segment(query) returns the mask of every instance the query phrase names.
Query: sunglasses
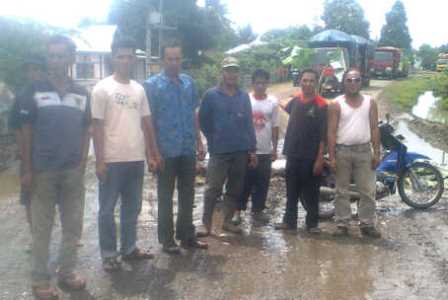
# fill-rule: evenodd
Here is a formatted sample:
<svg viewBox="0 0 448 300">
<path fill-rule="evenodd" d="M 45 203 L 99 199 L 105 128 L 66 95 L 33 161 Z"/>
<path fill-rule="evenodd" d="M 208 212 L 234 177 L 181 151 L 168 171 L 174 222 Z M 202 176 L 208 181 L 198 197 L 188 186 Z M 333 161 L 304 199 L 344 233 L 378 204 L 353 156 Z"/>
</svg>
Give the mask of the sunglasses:
<svg viewBox="0 0 448 300">
<path fill-rule="evenodd" d="M 353 83 L 354 82 L 359 83 L 361 82 L 361 78 L 348 78 L 345 80 L 349 83 Z"/>
</svg>

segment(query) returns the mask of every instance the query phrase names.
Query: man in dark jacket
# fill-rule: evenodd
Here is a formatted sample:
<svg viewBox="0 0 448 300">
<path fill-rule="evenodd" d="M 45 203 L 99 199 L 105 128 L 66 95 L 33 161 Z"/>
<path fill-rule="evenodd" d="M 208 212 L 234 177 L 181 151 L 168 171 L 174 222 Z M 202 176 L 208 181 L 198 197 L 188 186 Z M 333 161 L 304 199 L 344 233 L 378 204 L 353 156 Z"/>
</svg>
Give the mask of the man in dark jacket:
<svg viewBox="0 0 448 300">
<path fill-rule="evenodd" d="M 207 174 L 207 186 L 204 197 L 203 223 L 205 228 L 204 236 L 210 234 L 212 222 L 212 217 L 217 198 L 221 195 L 224 183 L 226 183 L 224 198 L 224 219 L 223 230 L 234 233 L 241 233 L 241 228 L 232 224 L 231 220 L 237 204 L 238 199 L 241 195 L 247 166 L 256 167 L 256 141 L 252 118 L 252 113 L 249 95 L 238 87 L 239 73 L 239 65 L 238 60 L 232 57 L 227 57 L 222 62 L 222 81 L 220 85 L 207 91 L 201 105 L 199 115 L 201 129 L 207 140 L 210 157 Z"/>
</svg>

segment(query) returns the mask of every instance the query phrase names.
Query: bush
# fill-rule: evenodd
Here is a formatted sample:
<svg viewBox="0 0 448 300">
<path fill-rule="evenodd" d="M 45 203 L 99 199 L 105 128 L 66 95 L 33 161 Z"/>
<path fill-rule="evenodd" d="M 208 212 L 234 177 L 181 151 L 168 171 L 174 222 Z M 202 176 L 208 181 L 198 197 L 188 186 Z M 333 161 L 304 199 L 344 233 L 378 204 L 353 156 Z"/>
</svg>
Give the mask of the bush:
<svg viewBox="0 0 448 300">
<path fill-rule="evenodd" d="M 419 96 L 426 91 L 433 90 L 434 82 L 434 76 L 421 76 L 419 77 L 415 77 L 400 81 L 396 81 L 385 88 L 383 94 L 385 98 L 393 102 L 399 106 L 404 109 L 409 110 L 416 104 Z"/>
<path fill-rule="evenodd" d="M 4 82 L 15 91 L 23 87 L 24 83 L 23 64 L 26 58 L 27 58 L 31 55 L 43 55 L 45 48 L 45 41 L 51 28 L 36 23 L 25 21 L 21 21 L 4 17 L 0 17 L 0 28 L 3 28 L 0 32 L 0 81 Z"/>
<path fill-rule="evenodd" d="M 441 100 L 440 105 L 442 109 L 447 110 L 448 110 L 448 72 L 444 72 L 444 73 L 437 75 L 434 81 L 434 92 L 436 96 L 441 98 Z"/>
</svg>

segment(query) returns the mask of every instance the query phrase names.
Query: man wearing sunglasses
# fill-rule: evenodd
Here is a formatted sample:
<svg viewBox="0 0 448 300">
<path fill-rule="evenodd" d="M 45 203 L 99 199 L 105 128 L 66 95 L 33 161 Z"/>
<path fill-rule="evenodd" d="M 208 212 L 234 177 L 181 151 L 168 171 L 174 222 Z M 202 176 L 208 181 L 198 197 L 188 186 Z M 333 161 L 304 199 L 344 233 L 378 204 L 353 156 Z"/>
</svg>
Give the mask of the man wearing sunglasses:
<svg viewBox="0 0 448 300">
<path fill-rule="evenodd" d="M 359 201 L 358 210 L 361 234 L 367 237 L 380 238 L 381 234 L 375 227 L 375 196 L 376 182 L 375 170 L 380 160 L 380 139 L 378 125 L 378 107 L 372 97 L 360 93 L 362 82 L 360 72 L 356 69 L 350 69 L 343 76 L 344 94 L 336 98 L 329 109 L 328 134 L 328 147 L 330 166 L 336 177 L 336 198 L 335 202 L 337 226 L 336 235 L 347 235 L 351 216 L 351 208 L 349 192 L 352 177 L 361 196 Z"/>
</svg>

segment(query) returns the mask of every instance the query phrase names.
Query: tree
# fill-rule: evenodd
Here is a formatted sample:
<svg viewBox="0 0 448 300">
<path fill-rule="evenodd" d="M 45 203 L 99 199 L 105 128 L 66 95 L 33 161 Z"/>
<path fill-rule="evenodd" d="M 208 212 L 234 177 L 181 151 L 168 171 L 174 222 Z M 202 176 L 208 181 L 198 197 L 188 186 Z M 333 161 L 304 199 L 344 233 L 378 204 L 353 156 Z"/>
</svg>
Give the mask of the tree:
<svg viewBox="0 0 448 300">
<path fill-rule="evenodd" d="M 0 28 L 3 28 L 0 32 L 0 81 L 6 83 L 14 92 L 23 88 L 26 83 L 23 71 L 23 65 L 27 58 L 37 55 L 41 56 L 45 56 L 45 43 L 50 33 L 61 31 L 60 30 L 34 22 L 4 17 L 0 17 Z"/>
<path fill-rule="evenodd" d="M 310 29 L 307 25 L 303 25 L 298 27 L 291 27 L 283 29 L 274 29 L 267 32 L 262 36 L 262 40 L 268 42 L 273 43 L 277 43 L 281 44 L 285 46 L 296 46 L 294 45 L 304 46 L 309 39 L 322 28 L 318 28 Z"/>
<path fill-rule="evenodd" d="M 365 18 L 363 9 L 356 0 L 325 0 L 324 5 L 324 11 L 321 18 L 325 23 L 325 29 L 335 29 L 340 30 L 349 34 L 353 34 L 368 38 L 369 38 L 369 22 Z"/>
<path fill-rule="evenodd" d="M 205 7 L 198 7 L 195 0 L 164 0 L 162 13 L 165 25 L 171 26 L 177 28 L 177 31 L 164 31 L 163 38 L 170 39 L 175 38 L 181 40 L 184 51 L 184 55 L 195 63 L 199 63 L 199 52 L 217 47 L 220 48 L 225 48 L 227 43 L 232 47 L 237 39 L 235 33 L 231 27 L 230 22 L 225 15 L 225 6 L 221 5 L 220 0 L 211 0 L 207 1 Z M 146 19 L 148 14 L 151 10 L 158 11 L 159 0 L 114 0 L 109 14 L 109 22 L 113 24 L 117 24 L 120 33 L 132 36 L 139 42 L 138 48 L 145 49 Z"/>
<path fill-rule="evenodd" d="M 448 53 L 448 44 L 445 44 L 439 47 L 439 51 L 442 53 Z"/>
<path fill-rule="evenodd" d="M 412 41 L 407 24 L 407 17 L 404 5 L 400 0 L 396 1 L 391 10 L 391 11 L 386 14 L 386 24 L 382 27 L 380 40 L 379 43 L 380 46 L 391 46 L 404 49 L 408 52 L 412 50 L 411 43 Z"/>
<path fill-rule="evenodd" d="M 431 70 L 435 68 L 435 64 L 437 60 L 439 51 L 437 48 L 434 48 L 427 44 L 422 44 L 424 45 L 421 45 L 417 53 L 417 55 L 420 59 L 422 68 L 425 69 Z"/>
<path fill-rule="evenodd" d="M 237 36 L 238 34 L 238 40 L 240 44 L 244 44 L 249 43 L 253 41 L 257 38 L 257 34 L 254 33 L 252 28 L 251 25 L 247 25 L 238 29 Z"/>
</svg>

